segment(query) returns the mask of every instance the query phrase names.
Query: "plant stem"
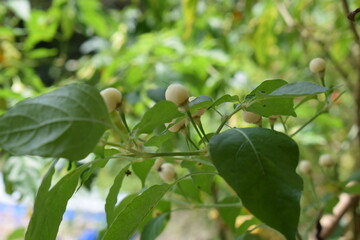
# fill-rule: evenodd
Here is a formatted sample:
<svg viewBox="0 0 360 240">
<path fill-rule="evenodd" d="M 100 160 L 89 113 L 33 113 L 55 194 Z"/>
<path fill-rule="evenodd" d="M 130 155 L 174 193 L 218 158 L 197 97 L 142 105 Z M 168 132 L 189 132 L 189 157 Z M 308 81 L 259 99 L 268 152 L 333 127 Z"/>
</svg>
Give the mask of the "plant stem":
<svg viewBox="0 0 360 240">
<path fill-rule="evenodd" d="M 202 124 L 200 120 L 200 117 L 199 120 L 199 128 L 202 133 L 204 136 L 207 142 L 209 142 L 209 139 L 207 137 Z"/>
<path fill-rule="evenodd" d="M 316 190 L 312 175 L 310 175 L 309 178 L 311 190 L 313 193 L 315 199 L 317 210 L 320 210 L 321 208 L 321 204 L 318 196 Z"/>
<path fill-rule="evenodd" d="M 327 112 L 327 108 L 324 109 L 320 111 L 310 119 L 297 130 L 292 134 L 289 136 L 293 137 L 302 130 L 309 124 L 313 121 L 318 117 L 323 114 Z"/>
<path fill-rule="evenodd" d="M 202 172 L 196 172 L 188 174 L 176 180 L 177 181 L 173 184 L 176 184 L 186 178 L 197 175 L 220 175 L 216 172 L 209 172 L 206 171 Z"/>
<path fill-rule="evenodd" d="M 135 150 L 131 150 L 134 154 L 140 156 L 138 157 L 149 158 L 154 157 L 171 156 L 198 156 L 203 154 L 203 151 L 199 151 L 183 152 L 163 152 L 157 153 L 143 152 L 139 152 Z"/>
<path fill-rule="evenodd" d="M 188 142 L 189 143 L 190 142 L 193 147 L 198 150 L 199 150 L 199 148 L 192 140 L 188 132 L 187 131 L 185 135 Z"/>
<path fill-rule="evenodd" d="M 199 136 L 202 142 L 204 142 L 205 145 L 205 140 L 208 141 L 207 137 L 206 139 L 206 133 L 203 137 L 197 126 L 189 110 L 187 108 L 186 112 L 189 119 L 194 128 Z"/>
<path fill-rule="evenodd" d="M 236 113 L 242 109 L 242 103 L 238 104 L 236 108 L 235 108 L 233 112 L 225 117 L 216 131 L 216 134 L 219 134 L 222 129 L 229 119 Z"/>
</svg>

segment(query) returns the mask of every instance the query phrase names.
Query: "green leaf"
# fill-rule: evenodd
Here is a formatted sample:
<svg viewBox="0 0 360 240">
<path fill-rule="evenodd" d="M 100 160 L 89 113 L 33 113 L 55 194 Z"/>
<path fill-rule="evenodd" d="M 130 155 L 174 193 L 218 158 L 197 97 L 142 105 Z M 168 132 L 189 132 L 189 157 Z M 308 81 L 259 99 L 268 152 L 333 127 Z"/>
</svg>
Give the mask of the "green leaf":
<svg viewBox="0 0 360 240">
<path fill-rule="evenodd" d="M 26 229 L 22 227 L 20 228 L 18 228 L 13 231 L 7 236 L 6 240 L 19 240 L 24 239 Z"/>
<path fill-rule="evenodd" d="M 350 175 L 350 177 L 346 180 L 346 184 L 347 183 L 351 181 L 360 181 L 360 170 L 358 170 L 356 171 Z"/>
<path fill-rule="evenodd" d="M 49 48 L 37 48 L 27 53 L 27 57 L 35 59 L 51 57 L 56 56 L 58 54 L 58 50 L 55 48 L 47 49 Z"/>
<path fill-rule="evenodd" d="M 175 133 L 168 131 L 167 131 L 160 135 L 156 135 L 150 138 L 144 145 L 147 146 L 156 146 L 160 148 L 163 144 L 163 143 L 172 138 L 175 134 Z"/>
<path fill-rule="evenodd" d="M 176 193 L 177 193 L 185 197 L 186 198 L 190 198 L 198 202 L 201 202 L 200 196 L 200 192 L 196 185 L 194 183 L 192 179 L 185 179 L 177 183 Z"/>
<path fill-rule="evenodd" d="M 154 163 L 155 159 L 145 159 L 144 161 L 140 162 L 136 162 L 132 164 L 132 168 L 136 176 L 138 176 L 142 184 L 142 187 L 144 187 L 147 176 L 152 167 Z"/>
<path fill-rule="evenodd" d="M 51 240 L 56 238 L 59 226 L 62 220 L 62 217 L 66 209 L 67 203 L 75 191 L 78 185 L 80 176 L 89 165 L 90 164 L 85 164 L 78 168 L 70 172 L 65 176 L 53 187 L 49 191 L 52 176 L 55 171 L 53 166 L 47 175 L 43 179 L 35 200 L 34 211 L 27 230 L 25 238 L 26 240 L 39 239 L 46 239 Z"/>
<path fill-rule="evenodd" d="M 207 96 L 203 95 L 205 96 L 200 96 L 195 98 L 194 100 L 189 103 L 189 105 L 191 112 L 201 108 L 207 108 L 212 105 L 213 101 L 211 97 Z"/>
<path fill-rule="evenodd" d="M 126 208 L 128 204 L 132 202 L 137 196 L 137 194 L 135 193 L 133 194 L 127 195 L 126 197 L 121 200 L 119 204 L 115 207 L 113 216 L 118 216 L 120 212 L 121 212 Z M 116 217 L 113 219 L 112 219 L 113 221 Z M 108 228 L 110 225 L 109 223 Z"/>
<path fill-rule="evenodd" d="M 157 204 L 164 195 L 170 188 L 173 185 L 165 184 L 160 185 L 155 185 L 146 190 L 140 195 L 133 199 L 133 201 L 127 205 L 127 207 L 120 213 L 109 227 L 105 233 L 103 239 L 106 240 L 111 240 L 115 239 L 120 240 L 128 240 L 132 235 L 144 219 L 151 211 Z"/>
<path fill-rule="evenodd" d="M 277 89 L 269 94 L 271 96 L 288 96 L 292 97 L 303 96 L 314 95 L 327 92 L 329 89 L 320 85 L 310 82 L 295 82 L 297 83 L 293 83 L 285 85 Z"/>
<path fill-rule="evenodd" d="M 182 113 L 179 112 L 177 106 L 173 103 L 169 101 L 161 101 L 157 103 L 150 109 L 145 113 L 140 123 L 135 126 L 135 128 L 139 134 L 142 133 L 151 133 L 154 129 L 160 125 L 170 122 L 175 118 L 182 116 Z"/>
<path fill-rule="evenodd" d="M 293 107 L 293 98 L 269 98 L 268 95 L 275 90 L 287 84 L 287 82 L 283 80 L 279 79 L 274 79 L 272 80 L 267 80 L 263 82 L 248 95 L 246 96 L 246 100 L 250 102 L 246 109 L 248 111 L 256 113 L 263 116 L 268 117 L 274 115 L 289 115 L 296 116 Z"/>
<path fill-rule="evenodd" d="M 344 189 L 344 192 L 357 195 L 360 195 L 360 183 L 356 183 L 353 185 L 349 186 Z"/>
<path fill-rule="evenodd" d="M 192 175 L 191 177 L 195 186 L 200 190 L 205 192 L 211 195 L 212 193 L 211 189 L 213 182 L 214 179 L 214 175 L 202 174 L 200 175 Z M 215 172 L 216 170 L 214 166 L 207 165 L 205 164 L 206 160 L 203 163 L 187 161 L 182 161 L 181 166 L 188 169 L 190 173 L 203 172 Z"/>
<path fill-rule="evenodd" d="M 233 103 L 234 102 L 239 102 L 239 97 L 235 95 L 233 96 L 227 94 L 223 96 L 216 100 L 215 100 L 211 106 L 211 107 L 215 107 L 222 104 L 222 103 L 229 102 Z"/>
<path fill-rule="evenodd" d="M 115 206 L 117 202 L 117 198 L 122 184 L 122 182 L 126 174 L 125 172 L 128 171 L 129 165 L 127 165 L 120 171 L 116 177 L 115 176 L 114 182 L 110 189 L 106 199 L 105 208 L 107 223 L 109 226 L 110 224 L 116 216 L 114 213 Z"/>
<path fill-rule="evenodd" d="M 210 139 L 210 153 L 213 161 L 220 174 L 225 180 L 236 192 L 241 199 L 244 206 L 256 217 L 271 227 L 279 231 L 286 236 L 288 240 L 295 240 L 295 236 L 299 219 L 300 209 L 299 203 L 303 187 L 301 178 L 296 174 L 295 169 L 298 163 L 299 155 L 299 151 L 297 145 L 291 138 L 284 134 L 272 130 L 260 128 L 235 128 L 226 131 Z"/>
<path fill-rule="evenodd" d="M 141 234 L 141 236 L 140 240 L 155 240 L 157 236 L 161 233 L 165 226 L 167 221 L 168 214 L 161 214 L 161 215 L 149 221 L 145 226 Z"/>
<path fill-rule="evenodd" d="M 105 105 L 97 89 L 86 84 L 71 84 L 60 88 L 52 92 L 30 99 L 20 102 L 0 117 L 0 146 L 6 150 L 16 155 L 36 155 L 44 157 L 59 157 L 66 158 L 70 160 L 80 160 L 87 156 L 95 147 L 99 139 L 110 124 L 109 116 Z"/>
</svg>

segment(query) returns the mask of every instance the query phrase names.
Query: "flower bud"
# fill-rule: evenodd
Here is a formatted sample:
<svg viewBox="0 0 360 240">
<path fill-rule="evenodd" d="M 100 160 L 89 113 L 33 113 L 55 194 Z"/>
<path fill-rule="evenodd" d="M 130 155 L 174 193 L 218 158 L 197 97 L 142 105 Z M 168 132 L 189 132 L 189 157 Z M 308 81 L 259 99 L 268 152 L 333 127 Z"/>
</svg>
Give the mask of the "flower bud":
<svg viewBox="0 0 360 240">
<path fill-rule="evenodd" d="M 113 112 L 116 108 L 120 106 L 122 101 L 122 95 L 120 91 L 114 88 L 108 88 L 101 91 L 100 94 L 102 97 L 107 107 L 108 111 L 109 112 Z"/>
<path fill-rule="evenodd" d="M 332 158 L 330 154 L 324 154 L 320 156 L 319 161 L 319 165 L 323 167 L 329 167 L 333 165 L 334 165 L 333 159 Z"/>
<path fill-rule="evenodd" d="M 326 63 L 324 59 L 320 58 L 316 58 L 312 59 L 309 65 L 310 71 L 313 73 L 317 73 L 322 72 L 324 71 L 326 67 Z"/>
<path fill-rule="evenodd" d="M 176 178 L 176 172 L 173 164 L 167 163 L 163 163 L 158 170 L 159 172 L 160 178 L 164 180 L 166 182 L 170 182 Z"/>
<path fill-rule="evenodd" d="M 183 85 L 175 83 L 176 84 L 173 84 L 169 85 L 165 93 L 165 96 L 166 100 L 173 102 L 177 105 L 179 106 L 182 105 L 188 101 L 189 95 L 188 91 Z"/>
<path fill-rule="evenodd" d="M 307 174 L 306 175 L 311 173 L 312 169 L 311 163 L 307 160 L 301 160 L 299 163 L 298 168 L 299 172 L 303 174 Z"/>
<path fill-rule="evenodd" d="M 257 123 L 261 120 L 261 116 L 257 114 L 243 110 L 242 117 L 245 122 L 250 123 Z"/>
</svg>

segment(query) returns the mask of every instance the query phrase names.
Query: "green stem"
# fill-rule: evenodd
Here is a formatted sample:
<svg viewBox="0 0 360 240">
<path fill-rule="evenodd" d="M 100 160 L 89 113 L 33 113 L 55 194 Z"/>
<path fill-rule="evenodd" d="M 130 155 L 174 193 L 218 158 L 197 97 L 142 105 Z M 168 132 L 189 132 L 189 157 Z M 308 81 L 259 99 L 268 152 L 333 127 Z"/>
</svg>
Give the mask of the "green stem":
<svg viewBox="0 0 360 240">
<path fill-rule="evenodd" d="M 205 139 L 208 141 L 206 137 L 206 135 L 203 137 L 196 124 L 189 110 L 186 110 L 187 115 L 191 123 L 195 129 L 201 140 L 205 144 L 204 138 Z"/>
<path fill-rule="evenodd" d="M 211 162 L 203 160 L 198 159 L 186 158 L 176 158 L 172 159 L 168 159 L 169 161 L 173 160 L 174 161 L 180 160 L 183 161 L 194 162 L 201 163 L 201 164 L 214 167 L 214 166 Z"/>
<path fill-rule="evenodd" d="M 311 190 L 313 193 L 315 199 L 317 210 L 320 210 L 321 208 L 321 206 L 319 198 L 316 192 L 316 190 L 312 175 L 310 175 L 309 178 Z"/>
<path fill-rule="evenodd" d="M 173 183 L 174 185 L 186 178 L 197 175 L 220 175 L 216 172 L 209 172 L 203 171 L 205 172 L 196 172 L 188 174 L 178 179 L 177 179 L 175 183 Z"/>
<path fill-rule="evenodd" d="M 219 134 L 222 129 L 229 119 L 236 113 L 242 109 L 242 103 L 240 103 L 231 114 L 230 114 L 225 117 L 216 131 L 216 134 Z"/>
<path fill-rule="evenodd" d="M 297 130 L 292 134 L 291 133 L 291 137 L 293 137 L 302 130 L 309 124 L 313 121 L 318 117 L 323 114 L 327 112 L 327 108 L 324 109 L 320 111 L 310 119 L 303 125 Z"/>
<path fill-rule="evenodd" d="M 284 120 L 280 115 L 280 120 L 284 129 L 285 133 L 287 133 L 288 129 L 287 128 L 286 123 L 287 117 L 284 122 Z"/>
<path fill-rule="evenodd" d="M 204 136 L 207 142 L 209 142 L 209 139 L 208 139 L 203 127 L 202 123 L 201 122 L 199 118 L 199 128 L 202 133 Z"/>
<path fill-rule="evenodd" d="M 138 157 L 149 158 L 153 157 L 174 156 L 196 156 L 203 155 L 204 153 L 203 151 L 199 151 L 181 152 L 161 152 L 157 153 L 143 152 L 137 151 L 133 149 L 129 149 L 134 155 Z"/>
<path fill-rule="evenodd" d="M 128 133 L 129 133 L 131 132 L 127 123 L 126 118 L 126 117 L 123 111 L 119 111 L 118 114 L 120 114 L 120 119 L 121 119 L 124 126 Z"/>
<path fill-rule="evenodd" d="M 192 204 L 189 206 L 189 204 L 190 203 L 175 199 L 167 199 L 170 201 L 180 205 L 188 206 L 190 207 L 188 208 L 184 208 L 184 210 L 188 209 L 199 208 L 219 208 L 236 207 L 240 207 L 243 205 L 240 203 L 227 203 L 209 204 Z"/>
<path fill-rule="evenodd" d="M 199 150 L 199 148 L 192 140 L 188 132 L 186 132 L 186 135 L 185 133 L 187 141 L 191 143 L 191 146 L 192 144 L 194 148 L 198 150 Z"/>
</svg>

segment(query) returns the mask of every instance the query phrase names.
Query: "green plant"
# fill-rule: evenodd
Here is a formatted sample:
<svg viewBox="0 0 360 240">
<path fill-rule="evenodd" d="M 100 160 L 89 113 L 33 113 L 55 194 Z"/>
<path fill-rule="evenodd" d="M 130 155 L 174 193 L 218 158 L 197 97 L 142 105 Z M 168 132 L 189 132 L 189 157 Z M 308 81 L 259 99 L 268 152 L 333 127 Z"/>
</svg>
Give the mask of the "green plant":
<svg viewBox="0 0 360 240">
<path fill-rule="evenodd" d="M 26 235 L 26 239 L 54 239 L 68 200 L 74 194 L 79 182 L 85 182 L 96 169 L 104 167 L 111 158 L 128 163 L 118 174 L 109 192 L 105 207 L 108 221 L 102 239 L 128 239 L 137 229 L 145 231 L 144 224 L 150 224 L 148 217 L 163 197 L 171 202 L 167 194 L 177 189 L 176 193 L 183 197 L 191 204 L 193 193 L 188 190 L 205 192 L 209 196 L 199 200 L 205 204 L 209 204 L 209 197 L 215 194 L 210 190 L 218 184 L 219 175 L 235 191 L 236 195 L 226 190 L 224 194 L 236 198 L 235 203 L 246 208 L 260 221 L 277 230 L 290 240 L 295 239 L 300 215 L 300 199 L 303 188 L 301 179 L 295 172 L 299 157 L 298 145 L 288 135 L 271 129 L 258 127 L 234 128 L 222 131 L 229 119 L 245 108 L 253 113 L 243 111 L 243 115 L 256 113 L 257 119 L 281 114 L 280 118 L 295 115 L 294 106 L 294 99 L 300 97 L 307 99 L 318 94 L 328 93 L 333 90 L 310 82 L 299 82 L 290 84 L 283 80 L 276 79 L 264 81 L 240 102 L 225 95 L 215 100 L 205 96 L 196 98 L 188 103 L 188 91 L 179 85 L 170 85 L 166 93 L 166 98 L 176 102 L 181 108 L 169 101 L 159 101 L 146 111 L 139 122 L 132 127 L 128 126 L 123 109 L 110 114 L 122 100 L 121 92 L 113 89 L 107 89 L 99 93 L 96 88 L 82 83 L 70 84 L 48 93 L 18 103 L 0 118 L 0 143 L 3 149 L 14 155 L 30 154 L 44 157 L 63 158 L 81 162 L 80 166 L 72 170 L 52 187 L 50 185 L 56 160 L 50 168 L 41 185 L 36 197 L 34 211 Z M 172 184 L 146 184 L 146 178 L 154 162 L 152 158 L 164 158 L 168 161 L 181 160 L 180 166 L 185 169 Z M 116 205 L 116 198 L 123 180 L 127 175 L 130 167 L 146 187 L 127 205 Z M 193 117 L 200 109 L 215 110 L 220 106 L 229 103 L 234 104 L 234 110 L 225 117 L 218 118 L 218 126 L 212 130 L 203 128 L 203 124 L 199 117 L 195 123 Z M 174 136 L 171 129 L 164 129 L 164 125 L 170 121 L 186 128 L 183 132 L 189 150 L 161 152 L 159 147 Z M 167 182 L 172 182 L 177 175 L 173 164 L 163 163 L 158 169 L 161 178 Z M 95 159 L 85 164 L 80 161 L 90 153 L 95 154 Z M 38 221 L 47 221 L 51 223 L 44 228 Z M 234 236 L 242 234 L 234 229 L 230 232 Z M 48 214 L 45 210 L 58 209 Z M 280 107 L 276 104 L 280 101 L 284 104 Z M 146 150 L 151 146 L 158 150 Z M 230 228 L 235 222 L 228 222 Z M 190 123 L 184 126 L 185 119 Z M 171 210 L 165 213 L 170 217 Z M 112 130 L 104 135 L 107 129 Z"/>
</svg>

